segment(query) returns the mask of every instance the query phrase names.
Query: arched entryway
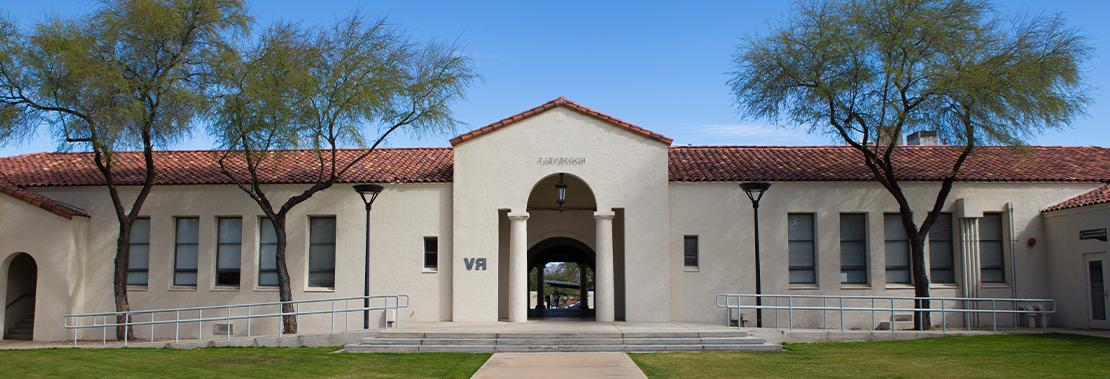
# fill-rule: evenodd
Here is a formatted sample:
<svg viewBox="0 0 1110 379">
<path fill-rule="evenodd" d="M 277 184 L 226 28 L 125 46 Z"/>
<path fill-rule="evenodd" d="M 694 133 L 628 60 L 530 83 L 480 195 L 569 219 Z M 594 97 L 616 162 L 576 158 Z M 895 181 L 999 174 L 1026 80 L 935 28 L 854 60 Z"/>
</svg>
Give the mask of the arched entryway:
<svg viewBox="0 0 1110 379">
<path fill-rule="evenodd" d="M 536 279 L 540 265 L 546 263 L 563 264 L 585 272 L 586 286 L 581 283 L 583 276 L 576 274 L 577 285 L 568 280 L 559 280 L 560 291 L 578 290 L 580 294 L 552 300 L 556 307 L 566 307 L 572 297 L 577 303 L 584 290 L 588 312 L 574 315 L 607 322 L 616 320 L 617 303 L 623 300 L 616 295 L 615 276 L 622 268 L 615 260 L 614 220 L 617 213 L 612 209 L 599 209 L 593 192 L 586 182 L 572 173 L 551 173 L 537 181 L 530 192 L 526 206 L 501 210 L 499 228 L 499 266 L 501 290 L 499 294 L 499 312 L 502 318 L 512 322 L 523 322 L 536 315 L 537 300 L 533 296 L 539 283 L 550 283 Z"/>
<path fill-rule="evenodd" d="M 552 319 L 557 318 L 594 319 L 594 307 L 592 303 L 594 280 L 595 255 L 592 249 L 583 242 L 568 237 L 552 237 L 533 245 L 528 254 L 530 297 L 528 319 Z"/>
<path fill-rule="evenodd" d="M 35 299 L 37 279 L 37 266 L 34 260 L 28 253 L 17 253 L 9 262 L 6 274 L 6 285 L 4 303 L 4 339 L 19 340 L 33 340 L 35 310 Z"/>
</svg>

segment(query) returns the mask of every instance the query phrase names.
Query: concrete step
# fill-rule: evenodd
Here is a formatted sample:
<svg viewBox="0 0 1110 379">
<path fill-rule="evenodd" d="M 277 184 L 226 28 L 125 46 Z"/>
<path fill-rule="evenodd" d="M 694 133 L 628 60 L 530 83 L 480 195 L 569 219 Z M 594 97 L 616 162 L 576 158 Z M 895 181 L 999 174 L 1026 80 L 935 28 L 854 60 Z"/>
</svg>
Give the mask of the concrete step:
<svg viewBox="0 0 1110 379">
<path fill-rule="evenodd" d="M 739 345 L 499 345 L 495 346 L 483 345 L 395 345 L 373 344 L 347 345 L 343 351 L 353 353 L 425 352 L 668 352 L 691 351 L 776 351 L 781 350 L 781 345 L 765 344 Z"/>
<path fill-rule="evenodd" d="M 13 340 L 32 340 L 32 334 L 30 333 L 9 333 L 4 335 L 4 339 Z"/>
</svg>

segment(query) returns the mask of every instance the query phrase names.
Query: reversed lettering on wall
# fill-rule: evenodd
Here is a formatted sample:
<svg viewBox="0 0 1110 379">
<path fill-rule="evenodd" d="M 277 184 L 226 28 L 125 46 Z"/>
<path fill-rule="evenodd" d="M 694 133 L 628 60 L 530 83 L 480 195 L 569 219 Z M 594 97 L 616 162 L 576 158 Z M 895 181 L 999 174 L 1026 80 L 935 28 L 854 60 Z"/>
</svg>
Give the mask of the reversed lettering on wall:
<svg viewBox="0 0 1110 379">
<path fill-rule="evenodd" d="M 471 271 L 487 271 L 487 258 L 463 258 L 464 263 L 466 270 Z"/>
<path fill-rule="evenodd" d="M 580 166 L 586 164 L 586 158 L 582 157 L 562 156 L 564 157 L 541 157 L 537 158 L 537 165 L 542 166 Z"/>
</svg>

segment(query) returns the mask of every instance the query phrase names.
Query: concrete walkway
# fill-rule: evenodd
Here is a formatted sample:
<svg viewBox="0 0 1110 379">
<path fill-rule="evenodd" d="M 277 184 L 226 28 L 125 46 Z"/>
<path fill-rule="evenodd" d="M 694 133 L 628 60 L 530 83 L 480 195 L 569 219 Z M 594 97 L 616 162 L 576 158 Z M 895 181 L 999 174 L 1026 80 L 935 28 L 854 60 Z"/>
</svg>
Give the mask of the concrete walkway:
<svg viewBox="0 0 1110 379">
<path fill-rule="evenodd" d="M 496 353 L 476 372 L 473 378 L 485 379 L 500 378 L 639 378 L 647 378 L 643 373 L 625 353 Z"/>
</svg>

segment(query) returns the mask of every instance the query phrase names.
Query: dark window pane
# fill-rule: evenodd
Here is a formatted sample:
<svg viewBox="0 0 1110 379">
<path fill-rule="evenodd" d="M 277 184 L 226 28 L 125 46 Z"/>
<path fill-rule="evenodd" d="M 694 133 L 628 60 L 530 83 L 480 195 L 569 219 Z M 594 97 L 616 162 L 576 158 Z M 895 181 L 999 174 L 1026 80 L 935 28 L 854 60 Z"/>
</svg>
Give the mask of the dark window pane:
<svg viewBox="0 0 1110 379">
<path fill-rule="evenodd" d="M 910 252 L 907 235 L 903 226 L 900 214 L 884 214 L 884 232 L 885 238 L 884 245 L 886 265 L 885 270 L 887 283 L 894 283 L 907 284 L 912 283 L 910 272 Z"/>
<path fill-rule="evenodd" d="M 178 286 L 196 286 L 197 282 L 198 243 L 199 239 L 199 218 L 193 217 L 181 217 L 176 219 L 174 271 L 173 285 Z"/>
<path fill-rule="evenodd" d="M 699 263 L 699 255 L 698 236 L 684 236 L 684 255 L 683 253 L 684 266 L 689 267 L 698 267 Z"/>
<path fill-rule="evenodd" d="M 1103 261 L 1099 260 L 1092 260 L 1088 262 L 1089 289 L 1090 289 L 1092 320 L 1107 320 L 1106 307 L 1106 290 L 1104 280 Z"/>
<path fill-rule="evenodd" d="M 979 242 L 980 258 L 981 280 L 984 283 L 1004 283 L 1006 279 L 1005 276 L 1005 261 L 1003 248 L 1002 219 L 1000 213 L 985 213 L 979 224 L 980 235 Z"/>
<path fill-rule="evenodd" d="M 788 243 L 789 279 L 791 284 L 816 284 L 815 232 L 814 214 L 788 214 Z"/>
<path fill-rule="evenodd" d="M 868 263 L 866 214 L 840 214 L 840 237 L 841 283 L 848 284 L 864 284 L 868 283 L 867 267 Z"/>
<path fill-rule="evenodd" d="M 424 267 L 430 269 L 434 269 L 438 267 L 438 237 L 425 237 L 424 242 Z"/>
<path fill-rule="evenodd" d="M 334 287 L 336 225 L 334 217 L 310 217 L 310 221 L 309 272 L 308 283 L 310 287 Z"/>
<path fill-rule="evenodd" d="M 954 266 L 954 254 L 952 220 L 952 215 L 949 213 L 941 213 L 932 227 L 929 233 L 929 253 L 930 275 L 932 283 L 955 283 Z"/>
</svg>

